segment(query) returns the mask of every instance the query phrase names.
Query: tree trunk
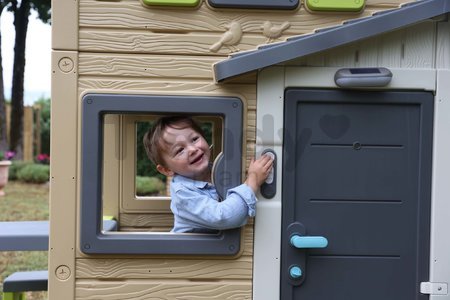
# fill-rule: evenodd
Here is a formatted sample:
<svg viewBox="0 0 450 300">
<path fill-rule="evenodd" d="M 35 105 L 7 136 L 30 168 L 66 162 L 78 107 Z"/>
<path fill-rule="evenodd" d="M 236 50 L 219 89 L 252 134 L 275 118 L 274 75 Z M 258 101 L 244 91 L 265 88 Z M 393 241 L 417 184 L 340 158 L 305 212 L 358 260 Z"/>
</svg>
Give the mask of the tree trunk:
<svg viewBox="0 0 450 300">
<path fill-rule="evenodd" d="M 23 133 L 24 97 L 24 85 L 25 63 L 26 38 L 28 26 L 28 20 L 30 13 L 30 0 L 22 0 L 20 6 L 14 13 L 14 24 L 16 35 L 15 40 L 13 74 L 11 100 L 11 115 L 10 138 L 10 149 L 16 152 L 16 158 L 23 159 Z"/>
<path fill-rule="evenodd" d="M 0 34 L 0 151 L 7 151 L 8 149 L 7 139 L 6 120 L 6 111 L 5 104 L 4 87 L 3 69 L 2 60 L 2 55 L 1 48 L 2 42 L 1 31 Z M 4 8 L 1 4 L 0 6 L 0 19 L 1 21 L 1 16 Z"/>
</svg>

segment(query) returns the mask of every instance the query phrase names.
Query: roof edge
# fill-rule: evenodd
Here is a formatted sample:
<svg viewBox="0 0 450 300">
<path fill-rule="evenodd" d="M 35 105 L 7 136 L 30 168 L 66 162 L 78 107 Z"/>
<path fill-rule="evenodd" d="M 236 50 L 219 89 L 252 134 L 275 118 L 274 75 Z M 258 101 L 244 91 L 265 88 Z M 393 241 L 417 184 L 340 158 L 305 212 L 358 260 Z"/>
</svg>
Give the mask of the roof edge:
<svg viewBox="0 0 450 300">
<path fill-rule="evenodd" d="M 343 45 L 404 27 L 450 12 L 450 0 L 424 0 L 408 3 L 398 9 L 377 13 L 369 17 L 364 17 L 360 19 L 355 19 L 336 27 L 326 28 L 315 33 L 293 37 L 284 42 L 271 45 L 265 45 L 261 48 L 243 53 L 237 53 L 237 55 L 216 63 L 213 66 L 214 77 L 216 82 L 222 82 L 228 79 L 266 67 Z"/>
</svg>

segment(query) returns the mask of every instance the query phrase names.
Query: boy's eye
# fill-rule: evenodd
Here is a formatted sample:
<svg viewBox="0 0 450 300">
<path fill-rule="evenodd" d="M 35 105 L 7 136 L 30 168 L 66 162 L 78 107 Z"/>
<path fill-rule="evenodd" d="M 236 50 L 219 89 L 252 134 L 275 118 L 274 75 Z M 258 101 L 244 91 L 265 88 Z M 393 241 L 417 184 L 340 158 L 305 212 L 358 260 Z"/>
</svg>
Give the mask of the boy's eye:
<svg viewBox="0 0 450 300">
<path fill-rule="evenodd" d="M 200 137 L 196 136 L 194 137 L 193 137 L 192 141 L 194 142 L 198 140 L 199 138 Z"/>
<path fill-rule="evenodd" d="M 175 152 L 176 156 L 177 155 L 183 152 L 184 148 L 178 148 Z"/>
</svg>

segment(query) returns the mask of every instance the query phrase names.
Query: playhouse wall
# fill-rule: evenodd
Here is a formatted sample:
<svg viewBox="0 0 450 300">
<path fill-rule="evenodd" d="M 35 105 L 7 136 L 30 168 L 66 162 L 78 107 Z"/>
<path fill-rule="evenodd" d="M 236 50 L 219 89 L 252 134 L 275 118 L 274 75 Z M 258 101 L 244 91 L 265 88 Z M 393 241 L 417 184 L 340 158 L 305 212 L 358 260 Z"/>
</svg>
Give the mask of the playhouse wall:
<svg viewBox="0 0 450 300">
<path fill-rule="evenodd" d="M 262 34 L 261 25 L 268 20 L 278 24 L 288 20 L 291 26 L 281 38 L 312 32 L 316 29 L 337 25 L 347 19 L 368 16 L 376 11 L 398 7 L 400 0 L 368 0 L 364 11 L 359 14 L 311 14 L 302 7 L 293 12 L 248 10 L 213 10 L 204 3 L 194 9 L 145 8 L 138 0 L 103 1 L 83 0 L 79 1 L 53 1 L 52 78 L 52 155 L 50 200 L 51 204 L 51 230 L 49 254 L 49 299 L 176 299 L 182 296 L 186 299 L 201 297 L 205 299 L 252 299 L 253 259 L 253 221 L 242 230 L 242 252 L 235 258 L 212 257 L 186 257 L 85 255 L 79 249 L 80 135 L 80 99 L 87 93 L 139 94 L 156 95 L 237 96 L 244 104 L 244 166 L 253 155 L 256 138 L 256 74 L 243 76 L 225 85 L 216 85 L 213 80 L 212 64 L 225 59 L 232 49 L 224 46 L 215 53 L 209 50 L 210 46 L 219 40 L 230 21 L 240 22 L 244 33 L 237 47 L 241 51 L 249 50 L 268 41 Z M 105 140 L 114 145 L 110 151 L 105 151 L 105 170 L 104 205 L 105 213 L 117 217 L 120 226 L 128 230 L 169 230 L 172 218 L 169 212 L 156 214 L 124 210 L 121 205 L 123 176 L 121 162 L 114 154 L 114 147 L 121 147 L 115 126 L 105 126 Z M 341 56 L 321 54 L 291 63 L 323 66 L 337 64 L 347 65 L 347 60 L 355 64 L 355 57 L 383 57 L 387 60 L 393 59 L 389 49 L 379 46 L 374 51 L 374 41 L 368 41 L 359 51 Z M 111 116 L 108 124 L 120 124 L 119 118 Z M 421 40 L 416 40 L 418 47 L 426 47 Z M 430 61 L 417 58 L 418 62 L 426 64 Z M 409 40 L 415 41 L 412 32 Z"/>
<path fill-rule="evenodd" d="M 392 68 L 411 69 L 429 69 L 442 68 L 442 64 L 448 59 L 448 53 L 443 49 L 447 49 L 448 37 L 445 32 L 448 26 L 448 22 L 439 22 L 428 20 L 418 24 L 366 39 L 343 46 L 287 62 L 286 66 L 330 67 L 368 67 L 372 66 Z M 311 77 L 317 81 L 317 78 Z M 330 84 L 333 86 L 334 82 Z"/>
</svg>

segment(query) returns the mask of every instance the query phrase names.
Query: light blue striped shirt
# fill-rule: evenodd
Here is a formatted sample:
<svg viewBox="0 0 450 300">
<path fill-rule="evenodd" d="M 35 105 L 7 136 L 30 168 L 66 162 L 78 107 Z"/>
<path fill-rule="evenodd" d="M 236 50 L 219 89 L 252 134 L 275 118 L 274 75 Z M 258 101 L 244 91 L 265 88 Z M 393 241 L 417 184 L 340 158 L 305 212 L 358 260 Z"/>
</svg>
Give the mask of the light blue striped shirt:
<svg viewBox="0 0 450 300">
<path fill-rule="evenodd" d="M 171 209 L 174 215 L 174 227 L 171 231 L 176 233 L 187 232 L 200 232 L 204 229 L 222 230 L 240 227 L 246 224 L 247 218 L 255 216 L 256 197 L 251 188 L 245 184 L 240 185 L 227 191 L 226 198 L 219 202 L 219 197 L 215 188 L 212 184 L 202 181 L 198 181 L 179 175 L 175 175 L 172 180 L 171 185 Z"/>
</svg>

